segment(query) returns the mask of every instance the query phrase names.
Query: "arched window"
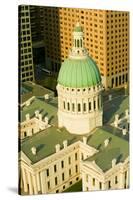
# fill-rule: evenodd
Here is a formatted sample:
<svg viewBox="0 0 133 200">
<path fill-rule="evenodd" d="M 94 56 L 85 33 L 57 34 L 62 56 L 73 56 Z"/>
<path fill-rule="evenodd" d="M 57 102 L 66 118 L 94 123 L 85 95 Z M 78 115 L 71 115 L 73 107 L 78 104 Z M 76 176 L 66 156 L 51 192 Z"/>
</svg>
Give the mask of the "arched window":
<svg viewBox="0 0 133 200">
<path fill-rule="evenodd" d="M 81 46 L 82 48 L 82 39 L 80 39 Z"/>
<path fill-rule="evenodd" d="M 89 102 L 89 111 L 91 111 L 91 102 Z"/>
<path fill-rule="evenodd" d="M 86 103 L 83 103 L 83 111 L 86 112 Z"/>
<path fill-rule="evenodd" d="M 77 47 L 79 47 L 79 40 L 77 40 Z"/>
<path fill-rule="evenodd" d="M 67 106 L 69 112 L 70 109 L 70 103 L 68 101 Z"/>
<path fill-rule="evenodd" d="M 78 112 L 81 112 L 81 105 L 82 104 L 78 103 Z"/>
</svg>

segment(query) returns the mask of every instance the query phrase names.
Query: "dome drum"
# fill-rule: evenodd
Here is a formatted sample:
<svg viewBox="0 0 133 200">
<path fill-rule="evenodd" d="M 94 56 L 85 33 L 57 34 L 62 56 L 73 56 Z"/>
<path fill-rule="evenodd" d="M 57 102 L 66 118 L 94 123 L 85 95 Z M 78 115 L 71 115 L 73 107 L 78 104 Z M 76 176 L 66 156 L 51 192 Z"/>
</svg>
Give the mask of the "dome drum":
<svg viewBox="0 0 133 200">
<path fill-rule="evenodd" d="M 102 111 L 98 112 L 95 113 L 95 117 L 93 111 L 91 114 L 83 115 L 85 114 L 77 115 L 72 115 L 67 113 L 61 112 L 63 111 L 58 111 L 58 117 L 59 123 L 58 125 L 60 128 L 65 127 L 70 133 L 74 134 L 83 135 L 91 132 L 95 127 L 102 126 L 102 117 L 103 113 Z"/>
</svg>

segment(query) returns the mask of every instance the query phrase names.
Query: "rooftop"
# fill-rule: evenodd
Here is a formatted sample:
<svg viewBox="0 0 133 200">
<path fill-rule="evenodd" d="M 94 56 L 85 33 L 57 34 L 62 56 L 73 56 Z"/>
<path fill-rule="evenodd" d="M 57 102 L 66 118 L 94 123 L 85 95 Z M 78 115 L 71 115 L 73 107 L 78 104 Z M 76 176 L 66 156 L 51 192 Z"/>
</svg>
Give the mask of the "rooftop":
<svg viewBox="0 0 133 200">
<path fill-rule="evenodd" d="M 128 96 L 120 95 L 122 96 L 112 97 L 114 98 L 110 101 L 108 101 L 104 102 L 103 109 L 103 113 L 104 123 L 108 123 L 109 124 L 113 122 L 115 118 L 115 114 L 119 114 L 121 118 L 124 114 L 125 116 L 125 110 L 129 108 L 129 98 Z"/>
<path fill-rule="evenodd" d="M 115 158 L 117 161 L 117 163 L 122 162 L 128 157 L 129 153 L 129 144 L 127 138 L 126 140 L 126 136 L 116 134 L 115 129 L 117 132 L 117 129 L 115 127 L 113 132 L 110 132 L 105 126 L 104 129 L 102 128 L 97 129 L 96 131 L 93 135 L 92 134 L 88 140 L 88 144 L 93 147 L 100 151 L 91 157 L 86 159 L 85 162 L 92 161 L 94 160 L 95 162 L 104 172 L 108 170 L 112 167 L 112 160 Z M 107 139 L 109 139 L 109 143 L 107 147 L 104 146 L 104 141 Z"/>
<path fill-rule="evenodd" d="M 90 158 L 86 159 L 90 161 L 95 160 L 99 167 L 103 169 L 103 171 L 105 171 L 111 167 L 111 160 L 116 157 L 118 162 L 123 161 L 128 155 L 128 141 L 126 140 L 126 136 L 120 135 L 118 137 L 116 133 L 115 135 L 115 130 L 117 131 L 117 129 L 115 129 L 113 133 L 109 132 L 105 126 L 103 130 L 103 128 L 97 128 L 93 134 L 89 136 L 88 135 L 87 143 L 88 145 L 97 149 L 101 151 L 100 152 Z M 68 145 L 75 143 L 77 141 L 82 141 L 83 136 L 71 134 L 65 129 L 59 129 L 56 127 L 51 127 L 33 136 L 28 139 L 25 139 L 22 143 L 21 149 L 27 156 L 31 161 L 33 164 L 55 153 L 55 145 L 59 143 L 62 150 L 63 146 L 63 141 L 66 140 L 68 141 Z M 110 143 L 108 147 L 104 148 L 104 140 L 106 139 L 109 138 Z M 31 149 L 33 146 L 37 148 L 37 155 L 33 155 L 31 151 Z"/>
<path fill-rule="evenodd" d="M 55 146 L 56 144 L 60 144 L 61 146 L 61 150 L 63 147 L 63 142 L 64 140 L 68 140 L 68 145 L 69 145 L 83 138 L 81 137 L 83 136 L 79 136 L 71 134 L 64 129 L 64 128 L 60 130 L 57 128 L 55 127 L 51 127 L 33 136 L 28 139 L 25 139 L 22 143 L 21 149 L 27 156 L 31 161 L 33 164 L 41 160 L 42 159 L 47 157 L 55 153 Z M 31 149 L 33 146 L 37 148 L 37 152 L 36 156 L 32 154 Z"/>
<path fill-rule="evenodd" d="M 20 89 L 20 100 L 21 104 L 26 101 L 33 96 L 42 96 L 46 94 L 50 94 L 54 95 L 54 92 L 41 86 L 31 82 L 24 82 L 26 83 L 22 83 L 22 85 Z"/>
<path fill-rule="evenodd" d="M 31 103 L 29 106 L 24 106 L 20 111 L 20 121 L 22 122 L 26 120 L 25 116 L 27 113 L 31 115 L 30 116 L 31 118 L 35 116 L 35 111 L 38 110 L 39 110 L 42 115 L 42 119 L 43 118 L 46 116 L 48 117 L 50 122 L 53 123 L 55 123 L 57 120 L 57 98 L 46 101 L 43 97 L 39 97 L 41 98 L 35 98 Z"/>
</svg>

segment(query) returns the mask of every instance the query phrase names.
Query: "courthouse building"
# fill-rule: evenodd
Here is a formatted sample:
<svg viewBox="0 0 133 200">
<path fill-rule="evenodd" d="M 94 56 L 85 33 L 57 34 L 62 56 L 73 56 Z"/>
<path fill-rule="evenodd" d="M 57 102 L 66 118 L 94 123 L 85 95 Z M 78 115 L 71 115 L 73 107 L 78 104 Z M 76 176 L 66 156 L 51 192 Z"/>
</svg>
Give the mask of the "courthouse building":
<svg viewBox="0 0 133 200">
<path fill-rule="evenodd" d="M 84 46 L 83 34 L 83 30 L 78 22 L 73 30 L 73 40 L 72 47 L 69 52 L 69 55 L 62 65 L 59 74 L 57 88 L 58 98 L 53 96 L 52 94 L 36 95 L 25 101 L 21 107 L 20 125 L 22 130 L 20 136 L 20 143 L 21 149 L 19 153 L 19 182 L 21 194 L 36 194 L 57 193 L 65 191 L 77 182 L 81 182 L 82 186 L 82 191 L 103 190 L 110 189 L 121 189 L 129 187 L 129 123 L 128 100 L 128 96 L 121 95 L 116 98 L 110 97 L 108 101 L 103 101 L 102 92 L 103 88 L 100 73 L 96 63 L 91 57 Z"/>
</svg>

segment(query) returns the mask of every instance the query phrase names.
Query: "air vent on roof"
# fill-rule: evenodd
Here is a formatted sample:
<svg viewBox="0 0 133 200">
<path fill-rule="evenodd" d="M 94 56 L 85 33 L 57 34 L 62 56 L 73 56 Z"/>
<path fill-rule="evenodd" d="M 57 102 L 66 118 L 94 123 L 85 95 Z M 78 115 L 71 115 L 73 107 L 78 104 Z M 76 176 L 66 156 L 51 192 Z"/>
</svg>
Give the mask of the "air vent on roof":
<svg viewBox="0 0 133 200">
<path fill-rule="evenodd" d="M 30 120 L 30 114 L 28 113 L 25 115 L 26 121 Z"/>
<path fill-rule="evenodd" d="M 107 147 L 109 143 L 109 139 L 105 139 L 104 142 L 104 146 Z"/>
<path fill-rule="evenodd" d="M 113 159 L 112 160 L 112 169 L 116 164 L 116 158 L 115 158 Z"/>
<path fill-rule="evenodd" d="M 42 114 L 39 114 L 38 116 L 40 121 L 42 121 Z"/>
<path fill-rule="evenodd" d="M 36 155 L 37 151 L 36 153 L 36 147 L 32 147 L 31 150 L 33 155 Z"/>
<path fill-rule="evenodd" d="M 47 117 L 44 118 L 46 124 L 48 124 L 48 122 L 49 118 Z"/>
<path fill-rule="evenodd" d="M 63 143 L 64 148 L 66 148 L 68 144 L 67 140 L 64 140 Z"/>
<path fill-rule="evenodd" d="M 31 102 L 29 101 L 31 100 L 27 101 L 26 102 L 26 106 L 29 106 Z"/>
<path fill-rule="evenodd" d="M 58 145 L 55 145 L 56 153 L 60 151 L 60 144 L 56 144 Z"/>
<path fill-rule="evenodd" d="M 127 134 L 127 129 L 125 128 L 122 129 L 122 134 L 125 135 Z"/>
<path fill-rule="evenodd" d="M 45 94 L 44 97 L 45 100 L 48 100 L 49 98 L 49 94 Z"/>
<path fill-rule="evenodd" d="M 107 97 L 109 97 L 109 101 L 113 100 L 112 99 L 112 95 L 111 94 Z"/>
<path fill-rule="evenodd" d="M 115 127 L 118 127 L 119 117 L 119 115 L 117 114 L 115 115 L 115 119 L 114 123 Z"/>
<path fill-rule="evenodd" d="M 125 115 L 127 119 L 129 116 L 129 112 L 127 108 L 125 111 Z"/>
<path fill-rule="evenodd" d="M 36 110 L 35 113 L 35 117 L 39 117 L 39 110 Z"/>
</svg>

